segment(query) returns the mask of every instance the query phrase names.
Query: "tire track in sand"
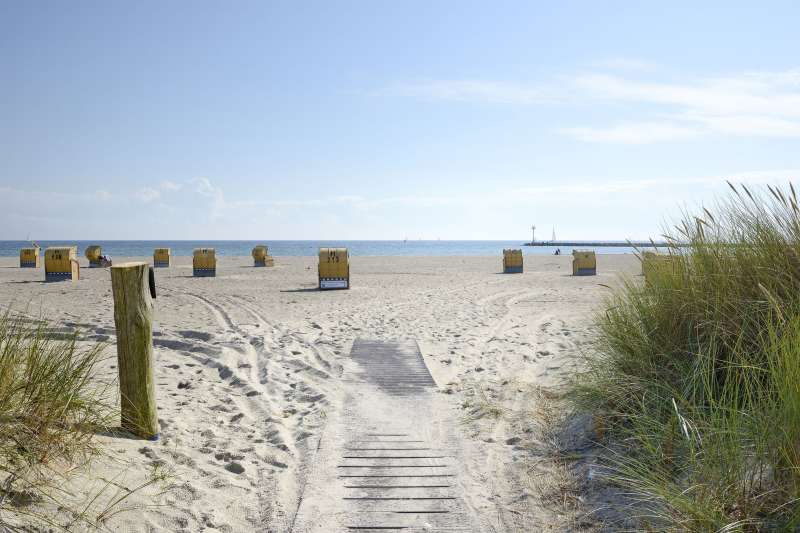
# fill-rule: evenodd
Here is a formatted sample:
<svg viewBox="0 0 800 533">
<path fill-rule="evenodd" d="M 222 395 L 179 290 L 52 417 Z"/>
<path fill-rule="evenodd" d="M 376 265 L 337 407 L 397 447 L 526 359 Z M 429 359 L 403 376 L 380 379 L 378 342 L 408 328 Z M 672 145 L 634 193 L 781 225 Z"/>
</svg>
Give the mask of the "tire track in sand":
<svg viewBox="0 0 800 533">
<path fill-rule="evenodd" d="M 299 497 L 298 474 L 304 453 L 297 445 L 300 435 L 298 431 L 298 415 L 302 418 L 305 413 L 297 407 L 296 390 L 300 387 L 272 367 L 273 354 L 266 349 L 263 332 L 254 335 L 236 322 L 224 302 L 213 301 L 204 296 L 188 292 L 182 292 L 208 309 L 222 331 L 222 338 L 218 344 L 228 349 L 228 361 L 208 361 L 206 365 L 218 367 L 220 378 L 232 386 L 250 389 L 243 395 L 230 395 L 229 400 L 236 405 L 237 414 L 233 418 L 249 415 L 256 423 L 252 426 L 261 436 L 261 440 L 269 443 L 274 447 L 275 457 L 264 457 L 264 466 L 258 469 L 257 488 L 261 523 L 282 530 Z M 262 317 L 258 317 L 259 325 L 268 326 Z M 242 307 L 239 302 L 232 302 L 234 306 Z"/>
</svg>

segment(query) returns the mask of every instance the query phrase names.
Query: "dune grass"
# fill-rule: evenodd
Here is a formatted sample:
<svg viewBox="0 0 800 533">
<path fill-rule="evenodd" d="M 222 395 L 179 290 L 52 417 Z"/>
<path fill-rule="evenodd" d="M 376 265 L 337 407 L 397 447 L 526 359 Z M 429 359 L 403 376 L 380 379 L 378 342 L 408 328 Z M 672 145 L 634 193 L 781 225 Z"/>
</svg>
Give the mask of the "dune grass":
<svg viewBox="0 0 800 533">
<path fill-rule="evenodd" d="M 580 409 L 594 413 L 608 443 L 606 478 L 631 493 L 642 529 L 687 531 L 729 531 L 794 530 L 800 529 L 800 210 L 793 186 L 786 191 L 769 187 L 754 193 L 743 186 L 731 186 L 731 194 L 697 216 L 685 215 L 683 221 L 667 233 L 669 268 L 660 268 L 647 282 L 628 280 L 611 296 L 607 310 L 597 318 L 600 331 L 597 355 L 591 358 L 589 371 L 579 379 L 571 394 Z"/>
<path fill-rule="evenodd" d="M 41 506 L 61 507 L 59 496 L 62 484 L 74 467 L 82 463 L 95 452 L 93 437 L 97 431 L 109 427 L 113 410 L 104 387 L 94 378 L 104 347 L 96 343 L 86 349 L 79 346 L 77 333 L 69 334 L 58 333 L 45 321 L 33 320 L 7 312 L 0 316 L 0 530 L 22 523 L 56 526 L 41 510 Z"/>
</svg>

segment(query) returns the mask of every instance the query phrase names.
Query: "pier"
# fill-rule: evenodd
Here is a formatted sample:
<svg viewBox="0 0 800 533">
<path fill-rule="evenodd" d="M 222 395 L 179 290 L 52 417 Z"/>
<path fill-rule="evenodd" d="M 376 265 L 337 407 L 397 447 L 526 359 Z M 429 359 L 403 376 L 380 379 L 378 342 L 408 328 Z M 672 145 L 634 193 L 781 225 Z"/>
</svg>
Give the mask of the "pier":
<svg viewBox="0 0 800 533">
<path fill-rule="evenodd" d="M 668 247 L 669 243 L 665 242 L 643 241 L 536 241 L 532 242 L 523 243 L 524 246 L 557 247 L 573 248 L 582 247 L 632 247 L 641 248 Z"/>
</svg>

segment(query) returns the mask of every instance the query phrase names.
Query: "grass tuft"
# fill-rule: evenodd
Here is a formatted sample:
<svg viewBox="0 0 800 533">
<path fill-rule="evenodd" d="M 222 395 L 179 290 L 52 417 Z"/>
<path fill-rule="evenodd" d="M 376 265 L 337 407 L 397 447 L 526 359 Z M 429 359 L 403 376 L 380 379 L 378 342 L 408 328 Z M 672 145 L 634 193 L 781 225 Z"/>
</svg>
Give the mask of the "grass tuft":
<svg viewBox="0 0 800 533">
<path fill-rule="evenodd" d="M 15 523 L 59 526 L 36 509 L 42 505 L 59 507 L 62 483 L 76 467 L 85 462 L 96 450 L 93 443 L 94 433 L 109 427 L 113 411 L 106 388 L 95 377 L 104 346 L 96 344 L 84 349 L 78 345 L 78 333 L 65 335 L 57 332 L 45 321 L 29 319 L 6 311 L 0 318 L 0 529 L 11 529 Z"/>
<path fill-rule="evenodd" d="M 687 531 L 797 530 L 800 524 L 800 213 L 794 188 L 754 191 L 731 185 L 732 194 L 695 217 L 687 212 L 680 223 L 665 233 L 671 268 L 659 268 L 646 282 L 628 280 L 610 297 L 607 310 L 597 318 L 600 334 L 597 356 L 591 359 L 589 371 L 576 383 L 571 395 L 579 408 L 595 414 L 611 444 L 606 478 L 628 490 L 638 501 L 643 527 Z"/>
</svg>

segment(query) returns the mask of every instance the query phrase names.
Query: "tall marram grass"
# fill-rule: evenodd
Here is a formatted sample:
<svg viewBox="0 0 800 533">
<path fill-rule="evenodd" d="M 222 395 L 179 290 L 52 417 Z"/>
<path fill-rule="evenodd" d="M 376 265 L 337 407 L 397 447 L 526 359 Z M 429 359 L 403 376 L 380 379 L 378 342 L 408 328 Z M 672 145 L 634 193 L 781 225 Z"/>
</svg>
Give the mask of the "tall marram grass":
<svg viewBox="0 0 800 533">
<path fill-rule="evenodd" d="M 94 452 L 92 437 L 99 429 L 108 428 L 112 409 L 106 398 L 106 389 L 94 378 L 102 351 L 102 345 L 80 348 L 76 334 L 59 334 L 45 321 L 31 320 L 7 312 L 0 316 L 0 531 L 16 523 L 48 523 L 48 518 L 40 512 L 42 506 L 60 507 L 60 486 L 73 468 Z"/>
<path fill-rule="evenodd" d="M 596 414 L 609 440 L 607 478 L 634 495 L 642 529 L 693 531 L 725 531 L 800 530 L 800 210 L 793 186 L 786 190 L 768 187 L 755 193 L 742 186 L 731 186 L 732 194 L 695 216 L 688 215 L 665 235 L 672 260 L 645 283 L 628 279 L 610 298 L 608 309 L 597 318 L 600 334 L 597 356 L 592 358 L 589 371 L 577 382 L 573 396 L 579 407 Z"/>
</svg>

